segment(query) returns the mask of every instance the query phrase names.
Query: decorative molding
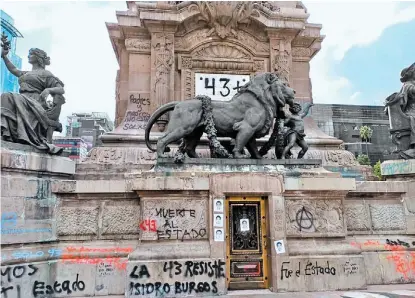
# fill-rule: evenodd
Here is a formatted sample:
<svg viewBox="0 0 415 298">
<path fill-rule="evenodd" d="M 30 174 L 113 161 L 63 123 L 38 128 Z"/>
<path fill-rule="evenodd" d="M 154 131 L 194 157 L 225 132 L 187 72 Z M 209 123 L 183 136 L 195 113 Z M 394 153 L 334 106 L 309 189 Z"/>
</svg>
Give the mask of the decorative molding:
<svg viewBox="0 0 415 298">
<path fill-rule="evenodd" d="M 280 79 L 289 84 L 290 84 L 291 64 L 292 62 L 291 43 L 294 37 L 293 31 L 287 30 L 277 31 L 279 30 L 271 30 L 267 32 L 270 37 L 271 51 L 271 62 L 272 64 L 271 69 L 277 74 Z"/>
<path fill-rule="evenodd" d="M 192 58 L 190 57 L 181 57 L 181 68 L 186 69 L 191 69 L 192 67 Z"/>
<path fill-rule="evenodd" d="M 174 64 L 174 34 L 169 32 L 153 32 L 151 42 L 152 50 L 152 61 L 155 70 L 154 77 L 152 80 L 153 90 L 152 89 L 153 96 L 152 101 L 160 105 L 164 104 L 170 95 L 169 93 L 174 90 L 174 74 L 173 70 Z"/>
<path fill-rule="evenodd" d="M 241 62 L 219 61 L 215 61 L 197 60 L 193 60 L 192 63 L 192 67 L 195 69 L 208 69 L 214 71 L 214 70 L 229 71 L 239 71 L 248 72 L 250 73 L 254 71 L 254 65 L 253 61 L 247 62 Z"/>
<path fill-rule="evenodd" d="M 175 51 L 189 51 L 193 48 L 199 44 L 204 43 L 208 41 L 213 42 L 217 42 L 221 40 L 219 38 L 215 37 L 208 36 L 209 29 L 203 28 L 205 29 L 196 30 L 188 33 L 187 35 L 175 38 Z M 259 40 L 253 36 L 251 34 L 241 30 L 236 31 L 236 37 L 227 39 L 230 41 L 239 44 L 244 47 L 249 51 L 262 55 L 269 55 L 269 42 L 266 42 Z"/>
<path fill-rule="evenodd" d="M 310 57 L 312 53 L 312 50 L 309 48 L 299 47 L 295 47 L 293 48 L 292 49 L 292 56 L 295 57 Z"/>
<path fill-rule="evenodd" d="M 242 50 L 241 48 L 231 44 L 214 43 L 206 45 L 199 49 L 193 52 L 192 56 L 196 59 L 208 60 L 212 59 L 216 60 L 216 59 L 239 60 L 243 59 L 244 60 L 250 60 L 252 59 L 250 54 Z"/>
<path fill-rule="evenodd" d="M 198 9 L 200 14 L 200 18 L 207 23 L 207 25 L 211 28 L 208 33 L 208 36 L 217 35 L 219 38 L 224 39 L 231 36 L 237 37 L 238 24 L 240 23 L 247 22 L 251 16 L 259 17 L 259 11 L 254 6 L 255 2 L 249 1 L 244 2 L 240 1 L 201 1 L 194 4 Z"/>
<path fill-rule="evenodd" d="M 241 42 L 248 47 L 256 52 L 270 53 L 269 52 L 269 43 L 263 42 L 256 39 L 251 35 L 250 34 L 243 31 L 238 31 L 237 33 L 237 37 L 236 39 Z"/>
<path fill-rule="evenodd" d="M 209 29 L 204 29 L 196 30 L 189 33 L 182 37 L 177 37 L 175 41 L 175 48 L 177 51 L 182 50 L 180 51 L 188 50 L 194 46 L 208 39 L 212 39 L 208 36 Z"/>
<path fill-rule="evenodd" d="M 278 76 L 281 80 L 287 83 L 289 83 L 290 79 L 290 56 L 284 53 L 283 54 L 275 55 L 273 62 L 273 69 Z"/>
<path fill-rule="evenodd" d="M 128 51 L 144 52 L 149 53 L 151 50 L 151 40 L 147 39 L 135 38 L 130 38 L 125 40 L 125 46 L 127 50 Z"/>
<path fill-rule="evenodd" d="M 194 97 L 193 90 L 194 90 L 193 85 L 193 72 L 189 69 L 184 69 L 182 72 L 182 80 L 184 87 L 183 85 L 182 92 L 182 99 L 186 100 Z"/>
<path fill-rule="evenodd" d="M 265 61 L 263 60 L 255 60 L 254 63 L 253 68 L 255 72 L 264 72 L 266 71 L 265 66 Z"/>
</svg>

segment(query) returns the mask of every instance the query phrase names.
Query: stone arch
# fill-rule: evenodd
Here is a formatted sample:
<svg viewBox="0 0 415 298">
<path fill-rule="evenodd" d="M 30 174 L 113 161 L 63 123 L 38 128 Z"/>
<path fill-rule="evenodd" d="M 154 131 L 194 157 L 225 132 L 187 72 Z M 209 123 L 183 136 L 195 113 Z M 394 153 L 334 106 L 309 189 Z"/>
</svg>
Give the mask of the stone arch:
<svg viewBox="0 0 415 298">
<path fill-rule="evenodd" d="M 252 50 L 243 47 L 237 43 L 232 42 L 228 41 L 204 41 L 194 46 L 190 53 L 193 58 L 204 60 L 209 60 L 214 59 L 218 61 L 238 61 L 242 60 L 247 61 L 252 61 L 255 55 Z"/>
</svg>

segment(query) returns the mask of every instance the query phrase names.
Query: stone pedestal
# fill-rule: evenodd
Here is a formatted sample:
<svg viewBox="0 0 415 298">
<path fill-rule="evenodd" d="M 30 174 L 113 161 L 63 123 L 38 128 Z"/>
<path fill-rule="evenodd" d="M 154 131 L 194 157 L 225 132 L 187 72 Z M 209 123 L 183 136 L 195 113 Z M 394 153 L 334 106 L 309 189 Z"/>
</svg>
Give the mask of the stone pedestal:
<svg viewBox="0 0 415 298">
<path fill-rule="evenodd" d="M 2 141 L 1 156 L 1 224 L 2 244 L 15 244 L 53 241 L 57 239 L 55 214 L 59 201 L 57 197 L 53 194 L 53 184 L 62 180 L 73 179 L 75 171 L 75 162 L 66 157 L 53 156 L 43 153 L 38 152 L 30 146 L 10 143 Z"/>
<path fill-rule="evenodd" d="M 415 180 L 415 159 L 410 159 L 408 160 L 390 160 L 384 161 L 381 165 L 381 175 L 387 179 L 385 180 Z"/>
</svg>

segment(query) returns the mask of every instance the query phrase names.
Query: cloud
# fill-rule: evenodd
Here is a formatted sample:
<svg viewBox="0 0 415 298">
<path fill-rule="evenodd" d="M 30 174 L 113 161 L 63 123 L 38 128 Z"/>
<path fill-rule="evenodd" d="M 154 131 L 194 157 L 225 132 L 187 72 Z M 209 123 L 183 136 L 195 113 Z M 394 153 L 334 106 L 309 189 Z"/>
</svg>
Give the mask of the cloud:
<svg viewBox="0 0 415 298">
<path fill-rule="evenodd" d="M 30 69 L 27 59 L 28 50 L 32 47 L 37 47 L 46 50 L 51 59 L 51 65 L 47 68 L 64 82 L 66 102 L 62 110 L 60 121 L 66 123 L 66 117 L 73 112 L 107 112 L 111 119 L 114 119 L 115 109 L 115 84 L 116 72 L 119 67 L 111 45 L 105 22 L 116 22 L 116 10 L 127 10 L 125 2 L 102 2 L 102 5 L 91 4 L 90 2 L 2 2 L 2 9 L 14 18 L 16 27 L 26 38 L 17 41 L 17 51 L 23 60 L 23 69 Z"/>
<path fill-rule="evenodd" d="M 382 34 L 385 29 L 396 24 L 407 22 L 415 19 L 415 5 L 402 5 L 398 2 L 324 2 L 303 1 L 310 14 L 309 23 L 319 23 L 323 25 L 322 34 L 327 35 L 322 44 L 322 49 L 311 62 L 311 78 L 313 85 L 313 98 L 315 102 L 322 103 L 334 103 L 347 104 L 353 101 L 352 95 L 356 94 L 360 90 L 353 90 L 353 86 L 349 79 L 341 76 L 336 73 L 336 67 L 351 48 L 355 47 L 368 45 L 376 41 Z"/>
</svg>

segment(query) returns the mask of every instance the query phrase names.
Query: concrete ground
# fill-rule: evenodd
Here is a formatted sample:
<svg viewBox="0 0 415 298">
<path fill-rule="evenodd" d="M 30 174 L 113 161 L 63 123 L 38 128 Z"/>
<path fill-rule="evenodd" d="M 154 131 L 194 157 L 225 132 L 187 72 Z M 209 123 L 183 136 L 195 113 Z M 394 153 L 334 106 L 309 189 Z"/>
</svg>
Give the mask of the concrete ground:
<svg viewBox="0 0 415 298">
<path fill-rule="evenodd" d="M 236 298 L 252 298 L 256 297 L 263 298 L 304 298 L 308 297 L 315 298 L 388 298 L 398 298 L 415 297 L 415 284 L 401 284 L 397 285 L 378 285 L 368 286 L 368 290 L 342 291 L 318 292 L 273 293 L 268 290 L 258 290 L 236 291 L 230 291 L 227 295 L 219 297 Z"/>
<path fill-rule="evenodd" d="M 399 284 L 395 285 L 376 285 L 368 286 L 368 290 L 342 291 L 318 292 L 305 292 L 273 293 L 268 290 L 254 290 L 230 291 L 227 295 L 219 296 L 201 296 L 206 298 L 210 297 L 221 298 L 264 298 L 333 298 L 404 298 L 415 297 L 415 284 Z M 104 296 L 107 298 L 124 298 L 124 296 Z M 78 297 L 81 298 L 89 298 L 87 297 Z"/>
</svg>

